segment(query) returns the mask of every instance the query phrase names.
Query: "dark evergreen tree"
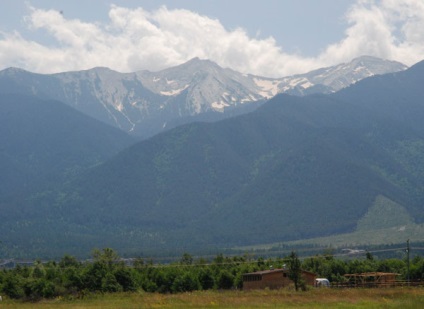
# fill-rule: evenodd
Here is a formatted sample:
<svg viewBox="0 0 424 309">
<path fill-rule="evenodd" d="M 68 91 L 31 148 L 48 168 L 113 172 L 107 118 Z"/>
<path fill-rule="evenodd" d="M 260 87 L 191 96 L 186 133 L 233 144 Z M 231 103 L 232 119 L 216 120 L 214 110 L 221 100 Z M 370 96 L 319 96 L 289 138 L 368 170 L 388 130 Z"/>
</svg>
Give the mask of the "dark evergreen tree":
<svg viewBox="0 0 424 309">
<path fill-rule="evenodd" d="M 292 251 L 288 258 L 287 263 L 288 261 L 288 268 L 289 272 L 288 275 L 290 279 L 294 282 L 296 292 L 301 287 L 302 279 L 301 261 L 299 259 L 297 255 L 294 251 Z"/>
</svg>

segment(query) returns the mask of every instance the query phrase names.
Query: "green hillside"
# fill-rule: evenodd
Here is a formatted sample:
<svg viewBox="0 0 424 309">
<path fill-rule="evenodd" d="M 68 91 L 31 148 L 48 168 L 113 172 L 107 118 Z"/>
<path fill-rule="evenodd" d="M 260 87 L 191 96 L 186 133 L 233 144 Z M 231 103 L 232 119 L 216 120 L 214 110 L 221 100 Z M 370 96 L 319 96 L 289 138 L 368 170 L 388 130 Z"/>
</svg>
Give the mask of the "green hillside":
<svg viewBox="0 0 424 309">
<path fill-rule="evenodd" d="M 421 244 L 424 237 L 424 224 L 416 224 L 405 208 L 389 199 L 381 195 L 376 197 L 374 202 L 363 217 L 359 219 L 355 230 L 349 233 L 345 233 L 328 236 L 289 241 L 264 244 L 258 244 L 250 246 L 241 246 L 234 248 L 235 250 L 248 251 L 252 252 L 258 250 L 265 252 L 274 252 L 276 249 L 290 251 L 289 248 L 297 248 L 300 250 L 307 248 L 312 251 L 321 252 L 325 247 L 341 254 L 346 254 L 345 248 L 371 248 L 379 252 L 377 248 L 383 245 L 389 245 L 395 248 L 404 247 L 408 239 L 412 243 Z"/>
<path fill-rule="evenodd" d="M 406 209 L 400 205 L 390 200 L 383 196 L 377 196 L 377 197 L 374 203 L 368 210 L 366 214 L 358 221 L 357 228 L 358 231 L 368 231 L 387 228 L 397 228 L 401 230 L 403 226 L 409 225 L 414 222 L 413 218 L 411 217 Z"/>
</svg>

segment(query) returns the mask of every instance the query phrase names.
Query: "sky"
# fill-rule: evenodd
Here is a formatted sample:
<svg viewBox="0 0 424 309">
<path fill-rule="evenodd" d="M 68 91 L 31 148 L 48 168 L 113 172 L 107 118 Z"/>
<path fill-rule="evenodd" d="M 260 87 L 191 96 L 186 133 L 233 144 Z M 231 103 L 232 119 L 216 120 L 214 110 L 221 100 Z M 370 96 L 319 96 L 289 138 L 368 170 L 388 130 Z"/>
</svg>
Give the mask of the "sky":
<svg viewBox="0 0 424 309">
<path fill-rule="evenodd" d="M 364 54 L 398 61 L 410 66 L 424 59 L 424 0 L 191 0 L 114 0 L 75 0 L 71 1 L 37 0 L 0 0 L 0 70 L 10 67 L 17 67 L 37 73 L 53 73 L 89 69 L 95 67 L 107 67 L 120 72 L 132 72 L 140 70 L 157 71 L 181 64 L 195 57 L 212 60 L 221 66 L 241 72 L 270 77 L 280 77 L 307 72 L 319 68 L 347 62 Z"/>
</svg>

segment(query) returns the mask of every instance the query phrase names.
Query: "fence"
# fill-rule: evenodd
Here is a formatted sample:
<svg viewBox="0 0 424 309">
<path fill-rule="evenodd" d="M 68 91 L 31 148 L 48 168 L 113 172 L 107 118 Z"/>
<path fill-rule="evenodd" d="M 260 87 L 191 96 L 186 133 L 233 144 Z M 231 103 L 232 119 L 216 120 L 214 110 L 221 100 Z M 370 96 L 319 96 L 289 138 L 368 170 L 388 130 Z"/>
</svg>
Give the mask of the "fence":
<svg viewBox="0 0 424 309">
<path fill-rule="evenodd" d="M 353 282 L 332 282 L 331 285 L 332 288 L 375 288 L 396 287 L 405 287 L 409 286 L 413 287 L 417 287 L 419 286 L 424 287 L 424 280 L 415 280 L 411 281 L 403 280 L 395 280 L 397 281 L 389 282 L 367 282 L 363 283 Z"/>
</svg>

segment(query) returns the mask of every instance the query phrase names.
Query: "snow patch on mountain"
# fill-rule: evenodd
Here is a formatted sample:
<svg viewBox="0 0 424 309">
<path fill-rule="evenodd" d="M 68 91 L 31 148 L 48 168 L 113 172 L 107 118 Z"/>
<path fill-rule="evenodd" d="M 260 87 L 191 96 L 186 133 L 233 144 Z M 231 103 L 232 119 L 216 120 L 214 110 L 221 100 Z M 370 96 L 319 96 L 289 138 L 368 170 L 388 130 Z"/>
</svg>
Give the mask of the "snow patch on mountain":
<svg viewBox="0 0 424 309">
<path fill-rule="evenodd" d="M 279 80 L 263 79 L 254 76 L 253 80 L 255 83 L 260 89 L 257 93 L 265 98 L 271 98 L 278 94 L 279 90 L 279 86 L 281 82 Z"/>
<path fill-rule="evenodd" d="M 122 113 L 124 109 L 125 109 L 123 104 L 121 103 L 123 102 L 118 102 L 120 103 L 115 104 L 115 108 L 120 112 Z"/>
<path fill-rule="evenodd" d="M 185 85 L 184 87 L 177 89 L 166 91 L 160 91 L 161 96 L 162 95 L 169 96 L 174 96 L 179 94 L 190 86 L 189 84 Z"/>
<path fill-rule="evenodd" d="M 229 104 L 224 101 L 221 101 L 217 102 L 213 102 L 211 105 L 212 109 L 214 109 L 214 110 L 219 112 L 223 112 L 226 107 L 230 106 Z"/>
</svg>

